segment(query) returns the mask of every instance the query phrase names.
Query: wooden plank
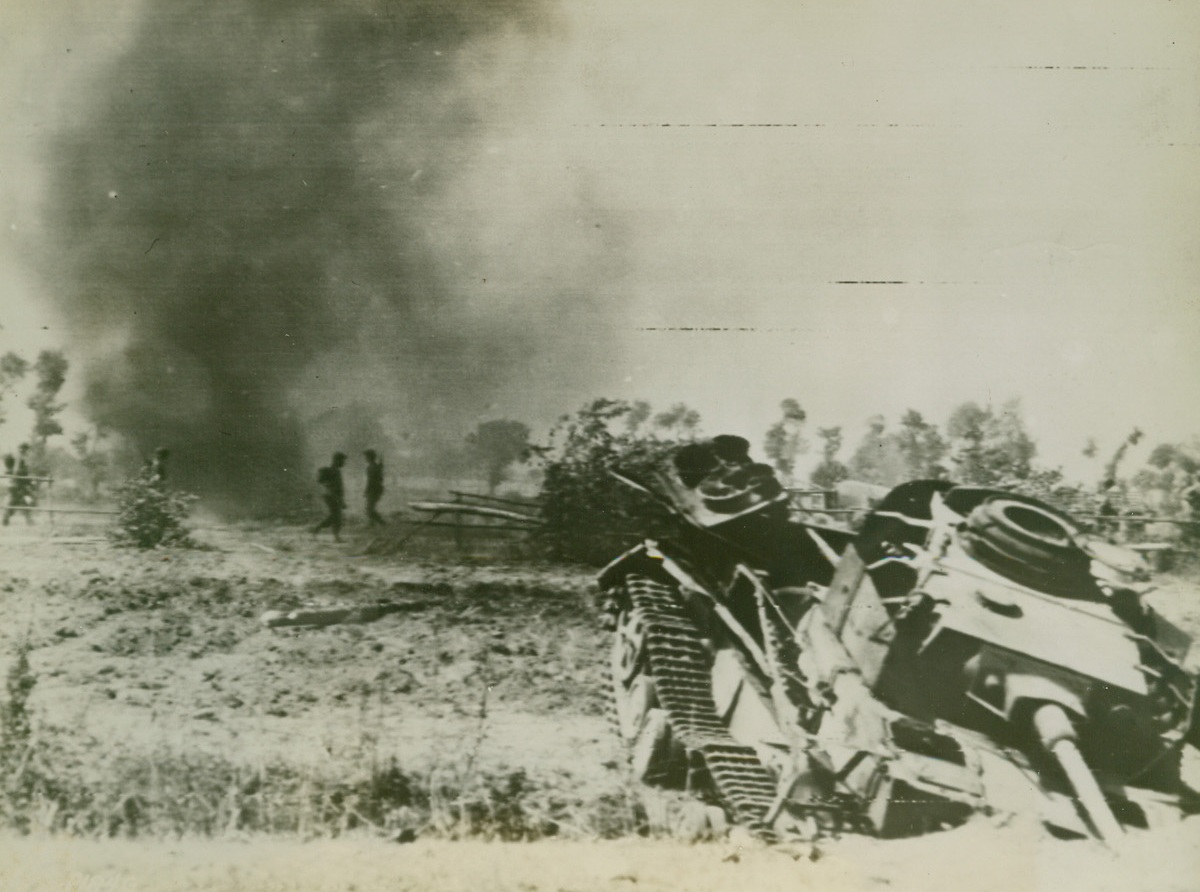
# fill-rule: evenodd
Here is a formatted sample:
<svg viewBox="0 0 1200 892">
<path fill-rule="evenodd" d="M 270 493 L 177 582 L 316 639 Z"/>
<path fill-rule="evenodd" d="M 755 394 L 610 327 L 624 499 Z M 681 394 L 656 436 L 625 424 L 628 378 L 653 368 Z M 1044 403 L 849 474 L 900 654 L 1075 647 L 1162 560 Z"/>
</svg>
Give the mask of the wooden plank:
<svg viewBox="0 0 1200 892">
<path fill-rule="evenodd" d="M 439 527 L 477 533 L 510 532 L 530 534 L 537 528 L 527 525 L 512 526 L 497 524 L 467 524 L 451 521 L 425 520 L 421 521 L 401 519 L 396 523 L 417 527 Z"/>
<path fill-rule="evenodd" d="M 115 515 L 119 513 L 117 510 L 97 509 L 84 509 L 44 507 L 36 506 L 29 506 L 15 505 L 17 506 L 3 505 L 5 511 L 19 512 L 24 511 L 37 512 L 55 514 L 82 514 L 105 515 Z"/>
<path fill-rule="evenodd" d="M 535 509 L 539 506 L 537 500 L 524 500 L 507 498 L 455 490 L 448 490 L 451 495 L 491 502 Z"/>
<path fill-rule="evenodd" d="M 461 514 L 495 518 L 538 525 L 541 523 L 540 519 L 530 515 L 503 509 L 450 502 L 413 502 L 408 506 L 416 510 L 438 514 L 442 513 Z"/>
</svg>

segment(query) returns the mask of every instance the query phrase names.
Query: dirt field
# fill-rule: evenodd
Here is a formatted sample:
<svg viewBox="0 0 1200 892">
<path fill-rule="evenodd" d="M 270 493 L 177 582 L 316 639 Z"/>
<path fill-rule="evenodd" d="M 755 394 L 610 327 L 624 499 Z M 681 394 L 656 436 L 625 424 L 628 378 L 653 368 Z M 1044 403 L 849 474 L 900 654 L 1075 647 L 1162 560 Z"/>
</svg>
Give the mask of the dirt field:
<svg viewBox="0 0 1200 892">
<path fill-rule="evenodd" d="M 979 888 L 1194 889 L 1200 872 L 1200 825 L 1193 821 L 1156 838 L 1133 840 L 1118 858 L 1090 844 L 1054 843 L 1034 829 L 980 824 L 921 840 L 891 843 L 853 837 L 801 848 L 768 850 L 741 838 L 695 845 L 641 838 L 622 759 L 607 721 L 606 638 L 593 609 L 590 573 L 571 569 L 363 556 L 362 534 L 338 546 L 287 526 L 203 531 L 204 550 L 143 552 L 115 549 L 94 536 L 46 535 L 12 526 L 0 532 L 0 653 L 9 668 L 22 647 L 28 646 L 33 759 L 42 779 L 23 818 L 28 835 L 0 840 L 0 889 L 464 889 L 797 888 Z M 305 606 L 372 605 L 383 600 L 402 608 L 373 622 L 312 629 L 268 629 L 258 620 L 264 612 Z M 1200 597 L 1178 578 L 1166 577 L 1154 605 L 1195 634 L 1200 631 Z"/>
</svg>

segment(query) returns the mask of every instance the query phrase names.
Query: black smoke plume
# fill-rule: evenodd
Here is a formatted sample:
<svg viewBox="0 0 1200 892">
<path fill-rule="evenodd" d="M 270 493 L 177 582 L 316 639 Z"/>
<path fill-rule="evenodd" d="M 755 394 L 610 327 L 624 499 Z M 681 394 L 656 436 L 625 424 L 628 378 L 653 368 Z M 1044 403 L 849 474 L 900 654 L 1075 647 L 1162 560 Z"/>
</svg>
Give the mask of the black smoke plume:
<svg viewBox="0 0 1200 892">
<path fill-rule="evenodd" d="M 535 43 L 553 24 L 538 3 L 456 0 L 452 3 L 308 0 L 180 1 L 148 5 L 125 52 L 90 85 L 89 113 L 54 139 L 47 222 L 54 248 L 49 267 L 85 367 L 87 408 L 94 419 L 121 432 L 147 455 L 159 444 L 171 448 L 174 481 L 218 502 L 252 510 L 278 509 L 312 487 L 313 456 L 306 452 L 305 419 L 349 404 L 387 405 L 412 428 L 432 428 L 468 394 L 482 407 L 529 346 L 515 320 L 500 332 L 474 325 L 452 310 L 454 286 L 432 244 L 438 240 L 427 213 L 472 154 L 472 137 L 486 109 L 458 82 L 486 41 L 509 33 Z"/>
</svg>

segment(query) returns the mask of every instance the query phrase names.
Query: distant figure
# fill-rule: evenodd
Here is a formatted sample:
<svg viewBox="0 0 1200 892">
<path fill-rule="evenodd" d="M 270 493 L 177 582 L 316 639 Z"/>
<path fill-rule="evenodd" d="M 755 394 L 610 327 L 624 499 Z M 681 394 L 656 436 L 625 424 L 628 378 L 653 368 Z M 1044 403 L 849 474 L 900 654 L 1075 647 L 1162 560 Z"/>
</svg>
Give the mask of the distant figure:
<svg viewBox="0 0 1200 892">
<path fill-rule="evenodd" d="M 8 525 L 13 510 L 13 506 L 18 504 L 19 496 L 19 488 L 18 481 L 14 479 L 16 458 L 10 453 L 4 455 L 3 460 L 5 471 L 5 475 L 9 482 L 9 507 L 5 512 L 3 518 L 3 524 Z"/>
<path fill-rule="evenodd" d="M 1120 513 L 1117 503 L 1120 493 L 1115 480 L 1110 478 L 1103 481 L 1097 497 L 1099 502 L 1096 512 L 1099 516 L 1096 525 L 1097 532 L 1111 537 L 1119 531 L 1120 523 L 1116 520 Z"/>
<path fill-rule="evenodd" d="M 7 526 L 14 512 L 19 510 L 24 513 L 28 524 L 32 525 L 33 521 L 32 512 L 28 509 L 35 503 L 33 483 L 29 478 L 29 471 L 27 457 L 29 449 L 28 444 L 21 444 L 18 450 L 18 458 L 14 461 L 12 455 L 6 455 L 4 461 L 10 481 L 8 506 L 3 517 L 3 524 Z"/>
<path fill-rule="evenodd" d="M 1200 481 L 1193 481 L 1183 489 L 1181 495 L 1188 514 L 1188 522 L 1183 527 L 1182 533 L 1185 539 L 1192 543 L 1200 541 Z"/>
<path fill-rule="evenodd" d="M 1182 494 L 1184 503 L 1187 507 L 1193 521 L 1200 521 L 1200 482 L 1193 482 L 1183 490 Z"/>
<path fill-rule="evenodd" d="M 328 528 L 332 530 L 335 541 L 340 541 L 340 531 L 342 524 L 342 513 L 345 508 L 342 469 L 346 461 L 346 455 L 341 452 L 334 452 L 331 464 L 318 470 L 317 481 L 324 489 L 323 499 L 327 509 L 327 515 L 312 531 L 314 536 L 322 530 Z"/>
<path fill-rule="evenodd" d="M 165 488 L 167 476 L 167 462 L 170 456 L 169 450 L 163 447 L 159 447 L 155 452 L 153 461 L 149 464 L 149 477 L 151 484 L 158 488 Z"/>
<path fill-rule="evenodd" d="M 381 525 L 386 525 L 386 521 L 378 513 L 376 507 L 384 491 L 384 465 L 375 450 L 369 449 L 364 452 L 367 463 L 365 496 L 367 517 L 370 526 Z"/>
</svg>

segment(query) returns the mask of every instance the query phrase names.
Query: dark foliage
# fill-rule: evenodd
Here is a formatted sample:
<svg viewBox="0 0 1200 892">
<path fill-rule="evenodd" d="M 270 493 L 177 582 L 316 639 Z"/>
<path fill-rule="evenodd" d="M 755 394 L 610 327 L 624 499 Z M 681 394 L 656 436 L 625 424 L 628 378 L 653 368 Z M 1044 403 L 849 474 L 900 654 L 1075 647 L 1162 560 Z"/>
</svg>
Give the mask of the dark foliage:
<svg viewBox="0 0 1200 892">
<path fill-rule="evenodd" d="M 636 404 L 603 398 L 595 400 L 571 416 L 565 416 L 551 432 L 549 445 L 533 448 L 545 465 L 541 496 L 545 527 L 541 535 L 554 559 L 602 565 L 643 537 L 659 534 L 667 524 L 667 512 L 651 498 L 613 477 L 613 470 L 635 479 L 643 479 L 683 441 L 636 434 L 637 425 L 630 425 L 630 414 L 639 411 Z M 696 431 L 696 424 L 688 425 L 688 433 Z"/>
<path fill-rule="evenodd" d="M 110 534 L 110 539 L 118 545 L 141 548 L 168 547 L 194 547 L 186 522 L 196 496 L 166 488 L 146 469 L 117 488 L 118 510 L 116 523 Z"/>
</svg>

